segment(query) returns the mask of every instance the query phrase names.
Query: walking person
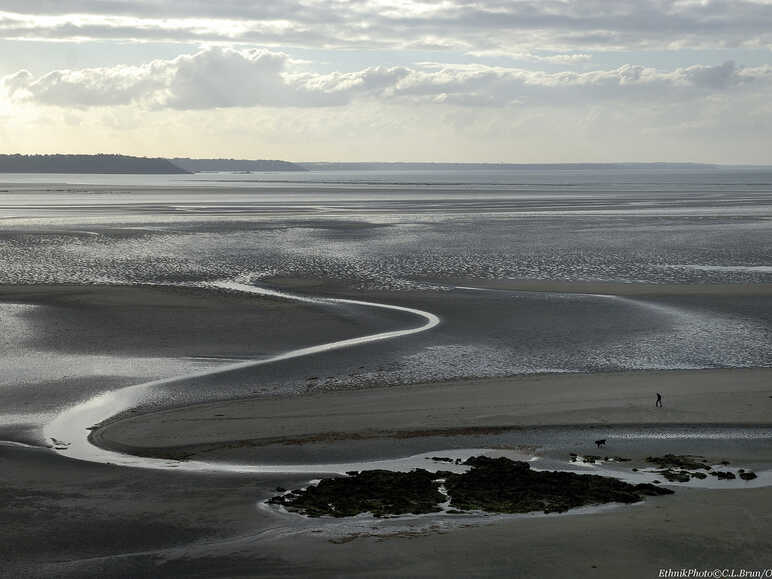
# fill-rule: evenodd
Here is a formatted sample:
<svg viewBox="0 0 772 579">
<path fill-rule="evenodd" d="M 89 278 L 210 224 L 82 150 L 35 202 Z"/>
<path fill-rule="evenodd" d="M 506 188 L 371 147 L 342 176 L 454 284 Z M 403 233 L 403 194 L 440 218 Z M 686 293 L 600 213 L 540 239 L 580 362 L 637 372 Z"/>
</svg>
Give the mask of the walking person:
<svg viewBox="0 0 772 579">
<path fill-rule="evenodd" d="M 660 393 L 656 393 L 657 398 L 656 401 L 655 406 L 658 407 L 662 407 L 662 396 Z"/>
</svg>

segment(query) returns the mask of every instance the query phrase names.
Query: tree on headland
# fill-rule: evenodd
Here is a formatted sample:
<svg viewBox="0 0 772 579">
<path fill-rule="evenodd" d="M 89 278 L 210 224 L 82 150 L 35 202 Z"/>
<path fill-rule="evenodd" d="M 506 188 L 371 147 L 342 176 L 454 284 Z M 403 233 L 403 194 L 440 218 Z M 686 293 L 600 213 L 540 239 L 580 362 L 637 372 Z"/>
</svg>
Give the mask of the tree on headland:
<svg viewBox="0 0 772 579">
<path fill-rule="evenodd" d="M 187 173 L 189 172 L 162 158 L 137 157 L 111 154 L 79 155 L 62 154 L 40 155 L 28 155 L 15 154 L 11 155 L 0 155 L 0 172 L 5 173 L 102 173 L 125 174 L 174 174 Z"/>
</svg>

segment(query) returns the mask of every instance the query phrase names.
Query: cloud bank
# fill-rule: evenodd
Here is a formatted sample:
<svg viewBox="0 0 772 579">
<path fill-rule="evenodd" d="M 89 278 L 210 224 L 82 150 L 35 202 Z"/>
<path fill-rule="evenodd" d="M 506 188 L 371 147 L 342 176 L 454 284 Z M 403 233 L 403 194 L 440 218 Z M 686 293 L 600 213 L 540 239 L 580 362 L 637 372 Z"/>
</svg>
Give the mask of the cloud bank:
<svg viewBox="0 0 772 579">
<path fill-rule="evenodd" d="M 425 63 L 412 67 L 370 67 L 354 72 L 313 73 L 295 71 L 287 54 L 262 50 L 241 50 L 215 47 L 168 60 L 155 60 L 144 65 L 52 71 L 36 78 L 24 69 L 2 79 L 2 84 L 13 101 L 78 108 L 135 104 L 146 108 L 201 109 L 262 106 L 271 107 L 325 107 L 346 105 L 357 99 L 404 103 L 424 102 L 468 106 L 519 106 L 608 101 L 681 101 L 718 93 L 768 90 L 772 67 L 743 68 L 730 61 L 714 66 L 694 66 L 667 71 L 629 65 L 610 70 L 550 72 L 478 65 L 451 65 Z"/>
</svg>

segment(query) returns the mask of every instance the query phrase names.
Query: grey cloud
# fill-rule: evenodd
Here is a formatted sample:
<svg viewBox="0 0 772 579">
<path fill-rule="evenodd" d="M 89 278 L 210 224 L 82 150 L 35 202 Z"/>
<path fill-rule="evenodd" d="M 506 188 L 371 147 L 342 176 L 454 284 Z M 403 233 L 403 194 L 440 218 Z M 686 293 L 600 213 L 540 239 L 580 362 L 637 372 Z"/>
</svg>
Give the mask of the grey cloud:
<svg viewBox="0 0 772 579">
<path fill-rule="evenodd" d="M 554 50 L 629 48 L 772 46 L 772 3 L 745 0 L 728 0 L 705 2 L 682 0 L 483 0 L 476 2 L 453 0 L 439 2 L 408 0 L 389 10 L 380 2 L 368 0 L 326 0 L 306 1 L 292 0 L 211 2 L 202 0 L 171 2 L 167 0 L 122 1 L 82 0 L 69 2 L 5 0 L 0 21 L 0 37 L 155 39 L 176 41 L 229 40 L 235 42 L 274 43 L 313 47 L 363 47 L 402 48 L 418 47 L 435 50 L 515 50 L 524 47 Z M 216 26 L 217 22 L 235 22 L 233 26 Z M 57 17 L 42 20 L 35 17 L 43 14 Z M 212 26 L 202 26 L 202 19 L 208 19 Z"/>
<path fill-rule="evenodd" d="M 721 65 L 710 67 L 711 66 L 693 67 L 688 68 L 683 71 L 684 76 L 696 85 L 714 89 L 720 89 L 741 83 L 750 79 L 739 75 L 734 61 L 728 61 Z"/>
</svg>

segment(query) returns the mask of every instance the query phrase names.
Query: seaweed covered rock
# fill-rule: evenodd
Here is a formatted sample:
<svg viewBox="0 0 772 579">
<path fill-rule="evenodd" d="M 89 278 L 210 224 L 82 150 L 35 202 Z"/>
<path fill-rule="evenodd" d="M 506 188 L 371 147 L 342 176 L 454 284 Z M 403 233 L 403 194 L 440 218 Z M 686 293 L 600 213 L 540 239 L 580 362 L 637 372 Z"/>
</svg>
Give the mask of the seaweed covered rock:
<svg viewBox="0 0 772 579">
<path fill-rule="evenodd" d="M 466 463 L 475 467 L 466 473 L 448 475 L 445 484 L 447 491 L 451 498 L 451 506 L 457 509 L 510 513 L 522 513 L 534 511 L 553 512 L 563 512 L 575 507 L 613 502 L 631 503 L 643 500 L 641 495 L 672 494 L 670 490 L 648 485 L 633 485 L 614 478 L 557 471 L 532 471 L 528 463 L 501 458 L 482 457 L 470 458 Z"/>
<path fill-rule="evenodd" d="M 602 456 L 596 455 L 592 455 L 588 454 L 583 456 L 571 455 L 571 462 L 581 462 L 593 464 L 602 460 L 604 460 Z"/>
<path fill-rule="evenodd" d="M 612 457 L 606 456 L 602 457 L 598 455 L 592 455 L 588 454 L 586 455 L 580 456 L 575 453 L 570 453 L 570 461 L 573 462 L 596 463 L 601 461 L 612 462 L 629 462 L 633 459 L 617 456 Z"/>
<path fill-rule="evenodd" d="M 660 474 L 670 482 L 689 482 L 692 478 L 703 479 L 707 478 L 707 474 L 697 471 L 680 470 L 670 469 L 656 470 L 653 472 Z"/>
<path fill-rule="evenodd" d="M 629 503 L 638 502 L 645 496 L 672 494 L 673 491 L 650 484 L 629 484 L 615 478 L 558 471 L 534 472 L 526 462 L 480 456 L 469 459 L 463 463 L 471 467 L 469 471 L 459 474 L 448 472 L 430 473 L 422 469 L 404 473 L 379 470 L 352 472 L 349 476 L 322 480 L 318 485 L 273 497 L 269 502 L 309 516 L 328 516 L 343 517 L 369 512 L 378 517 L 411 513 L 429 513 L 441 510 L 439 504 L 447 499 L 439 490 L 442 484 L 450 499 L 450 513 L 472 510 L 505 513 L 546 512 L 563 512 L 575 507 L 613 502 Z"/>
<path fill-rule="evenodd" d="M 377 470 L 357 472 L 345 477 L 324 479 L 319 484 L 291 494 L 274 497 L 268 503 L 278 504 L 310 516 L 330 515 L 336 517 L 352 516 L 364 512 L 370 512 L 377 517 L 410 513 L 417 514 L 440 511 L 438 504 L 446 499 L 439 491 L 438 484 L 434 482 L 438 475 L 419 468 L 408 473 Z"/>
<path fill-rule="evenodd" d="M 689 471 L 679 471 L 671 469 L 663 469 L 663 470 L 654 471 L 662 476 L 670 482 L 688 482 L 691 478 Z"/>
<path fill-rule="evenodd" d="M 666 454 L 661 457 L 648 457 L 646 461 L 655 464 L 661 468 L 666 469 L 678 468 L 681 469 L 696 470 L 701 469 L 710 470 L 711 468 L 705 461 L 704 457 L 689 455 L 680 455 Z"/>
<path fill-rule="evenodd" d="M 754 473 L 739 469 L 736 474 L 730 471 L 724 471 L 713 469 L 706 461 L 704 457 L 688 455 L 677 455 L 667 454 L 661 457 L 648 457 L 646 461 L 658 465 L 662 470 L 653 471 L 664 476 L 670 482 L 687 482 L 691 479 L 705 479 L 709 475 L 722 480 L 734 480 L 738 476 L 746 481 L 757 477 Z M 729 461 L 724 460 L 719 464 L 728 465 Z M 706 471 L 700 473 L 700 469 Z"/>
<path fill-rule="evenodd" d="M 427 460 L 431 460 L 436 462 L 440 462 L 453 463 L 454 459 L 453 458 L 445 457 L 440 457 L 434 456 L 432 457 L 428 457 Z"/>
<path fill-rule="evenodd" d="M 716 477 L 720 480 L 731 480 L 736 479 L 736 475 L 730 471 L 714 471 L 709 474 Z"/>
</svg>

